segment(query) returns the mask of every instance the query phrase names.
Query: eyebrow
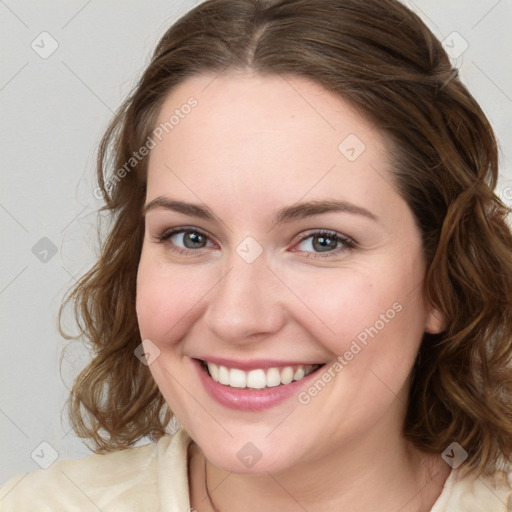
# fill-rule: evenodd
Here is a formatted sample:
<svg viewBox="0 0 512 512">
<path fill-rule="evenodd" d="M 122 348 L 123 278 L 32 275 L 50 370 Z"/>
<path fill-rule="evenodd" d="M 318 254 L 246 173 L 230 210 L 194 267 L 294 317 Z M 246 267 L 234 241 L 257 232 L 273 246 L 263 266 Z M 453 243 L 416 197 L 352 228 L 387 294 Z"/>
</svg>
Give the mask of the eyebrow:
<svg viewBox="0 0 512 512">
<path fill-rule="evenodd" d="M 149 211 L 156 208 L 161 208 L 177 212 L 207 220 L 216 220 L 217 218 L 208 207 L 180 201 L 171 200 L 164 197 L 158 197 L 145 205 L 143 209 L 143 216 Z"/>
<path fill-rule="evenodd" d="M 319 200 L 295 204 L 276 211 L 273 224 L 285 223 L 311 216 L 335 212 L 342 212 L 366 217 L 375 221 L 379 220 L 377 216 L 365 208 L 347 201 L 335 200 Z"/>
<path fill-rule="evenodd" d="M 377 216 L 367 209 L 347 201 L 335 200 L 318 200 L 295 204 L 280 209 L 274 212 L 273 225 L 290 222 L 306 218 L 312 216 L 335 212 L 341 212 L 363 216 L 378 222 L 379 220 Z M 164 197 L 158 197 L 145 205 L 143 210 L 144 215 L 149 211 L 155 208 L 162 208 L 207 220 L 218 220 L 218 218 L 208 207 L 180 201 L 171 200 Z"/>
</svg>

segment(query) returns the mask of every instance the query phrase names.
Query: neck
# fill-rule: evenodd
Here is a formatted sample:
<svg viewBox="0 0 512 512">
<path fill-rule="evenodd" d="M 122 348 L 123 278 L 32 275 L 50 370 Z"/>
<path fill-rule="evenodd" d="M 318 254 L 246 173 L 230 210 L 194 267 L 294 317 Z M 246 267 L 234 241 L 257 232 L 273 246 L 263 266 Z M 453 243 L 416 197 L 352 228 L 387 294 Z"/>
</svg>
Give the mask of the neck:
<svg viewBox="0 0 512 512">
<path fill-rule="evenodd" d="M 235 510 L 243 510 L 247 512 L 260 512 L 267 509 L 272 502 L 272 509 L 287 512 L 302 510 L 312 510 L 323 512 L 346 510 L 348 505 L 350 512 L 360 512 L 377 509 L 382 512 L 429 512 L 441 491 L 450 469 L 438 456 L 429 456 L 416 452 L 404 443 L 399 450 L 392 450 L 391 443 L 385 447 L 381 445 L 372 450 L 357 450 L 360 456 L 354 463 L 354 453 L 334 453 L 331 460 L 308 461 L 307 467 L 296 466 L 282 472 L 247 475 L 230 473 L 218 468 L 200 456 L 196 457 L 196 482 L 192 505 L 200 512 L 231 512 Z"/>
<path fill-rule="evenodd" d="M 392 442 L 381 443 L 371 439 L 362 444 L 346 446 L 339 450 L 330 452 L 330 456 L 299 463 L 283 471 L 249 475 L 230 473 L 218 468 L 203 458 L 197 457 L 196 463 L 201 469 L 196 474 L 192 505 L 200 512 L 231 512 L 237 510 L 256 512 L 267 509 L 272 502 L 272 508 L 284 512 L 294 512 L 301 509 L 322 512 L 346 510 L 348 505 L 351 512 L 359 512 L 377 509 L 382 512 L 425 512 L 430 510 L 440 493 L 450 469 L 438 456 L 429 456 L 414 450 L 404 439 L 400 438 Z"/>
</svg>

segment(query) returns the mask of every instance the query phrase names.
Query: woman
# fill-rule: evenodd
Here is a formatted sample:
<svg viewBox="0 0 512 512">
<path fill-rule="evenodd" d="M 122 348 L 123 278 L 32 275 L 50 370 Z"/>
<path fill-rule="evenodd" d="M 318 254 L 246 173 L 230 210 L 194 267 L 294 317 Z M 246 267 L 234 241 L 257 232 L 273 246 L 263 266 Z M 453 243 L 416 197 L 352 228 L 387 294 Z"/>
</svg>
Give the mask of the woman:
<svg viewBox="0 0 512 512">
<path fill-rule="evenodd" d="M 80 461 L 65 461 L 4 485 L 0 510 L 132 510 L 209 511 L 256 510 L 493 511 L 511 510 L 512 391 L 512 237 L 505 220 L 508 211 L 494 193 L 498 173 L 496 141 L 483 112 L 459 80 L 439 42 L 414 14 L 394 0 L 208 0 L 189 13 L 166 32 L 139 84 L 108 128 L 99 152 L 99 185 L 114 222 L 97 265 L 80 281 L 71 296 L 83 333 L 95 349 L 95 358 L 77 378 L 71 397 L 71 414 L 77 434 L 92 441 L 98 454 Z M 146 435 L 157 443 L 133 448 Z M 175 420 L 182 426 L 173 436 L 168 432 Z"/>
</svg>

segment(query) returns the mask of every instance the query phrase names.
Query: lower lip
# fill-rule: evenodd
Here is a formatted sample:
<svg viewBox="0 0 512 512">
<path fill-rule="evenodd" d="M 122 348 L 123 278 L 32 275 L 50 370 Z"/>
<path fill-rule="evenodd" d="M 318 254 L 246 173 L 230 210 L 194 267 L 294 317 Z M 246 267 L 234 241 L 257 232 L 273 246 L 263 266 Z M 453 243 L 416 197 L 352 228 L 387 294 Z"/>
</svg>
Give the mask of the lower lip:
<svg viewBox="0 0 512 512">
<path fill-rule="evenodd" d="M 199 360 L 193 359 L 193 362 L 196 367 L 200 379 L 208 394 L 219 403 L 224 406 L 233 409 L 243 411 L 259 411 L 271 408 L 276 406 L 292 396 L 297 395 L 303 386 L 309 383 L 323 367 L 319 368 L 307 376 L 290 384 L 261 389 L 235 388 L 221 384 L 213 380 L 202 364 Z"/>
</svg>

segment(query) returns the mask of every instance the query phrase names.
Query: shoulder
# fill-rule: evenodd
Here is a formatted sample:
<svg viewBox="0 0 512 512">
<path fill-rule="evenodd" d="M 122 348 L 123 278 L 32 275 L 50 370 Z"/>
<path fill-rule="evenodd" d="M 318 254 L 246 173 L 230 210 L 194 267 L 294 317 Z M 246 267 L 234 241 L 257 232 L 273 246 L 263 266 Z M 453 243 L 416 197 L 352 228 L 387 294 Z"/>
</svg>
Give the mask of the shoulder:
<svg viewBox="0 0 512 512">
<path fill-rule="evenodd" d="M 167 465 L 177 461 L 176 457 L 186 458 L 182 452 L 186 447 L 179 439 L 173 440 L 184 436 L 163 437 L 156 443 L 101 455 L 97 454 L 82 459 L 58 461 L 48 468 L 12 478 L 0 488 L 0 512 L 22 512 L 36 509 L 40 511 L 73 510 L 100 510 L 104 511 L 117 510 L 129 511 L 158 509 L 158 476 L 163 457 Z M 170 452 L 174 458 L 169 459 Z"/>
<path fill-rule="evenodd" d="M 482 475 L 478 477 L 470 476 L 463 476 L 457 471 L 452 471 L 446 482 L 442 493 L 431 512 L 472 512 L 478 510 L 489 512 L 512 512 L 512 465 L 500 470 L 491 475 Z"/>
</svg>

